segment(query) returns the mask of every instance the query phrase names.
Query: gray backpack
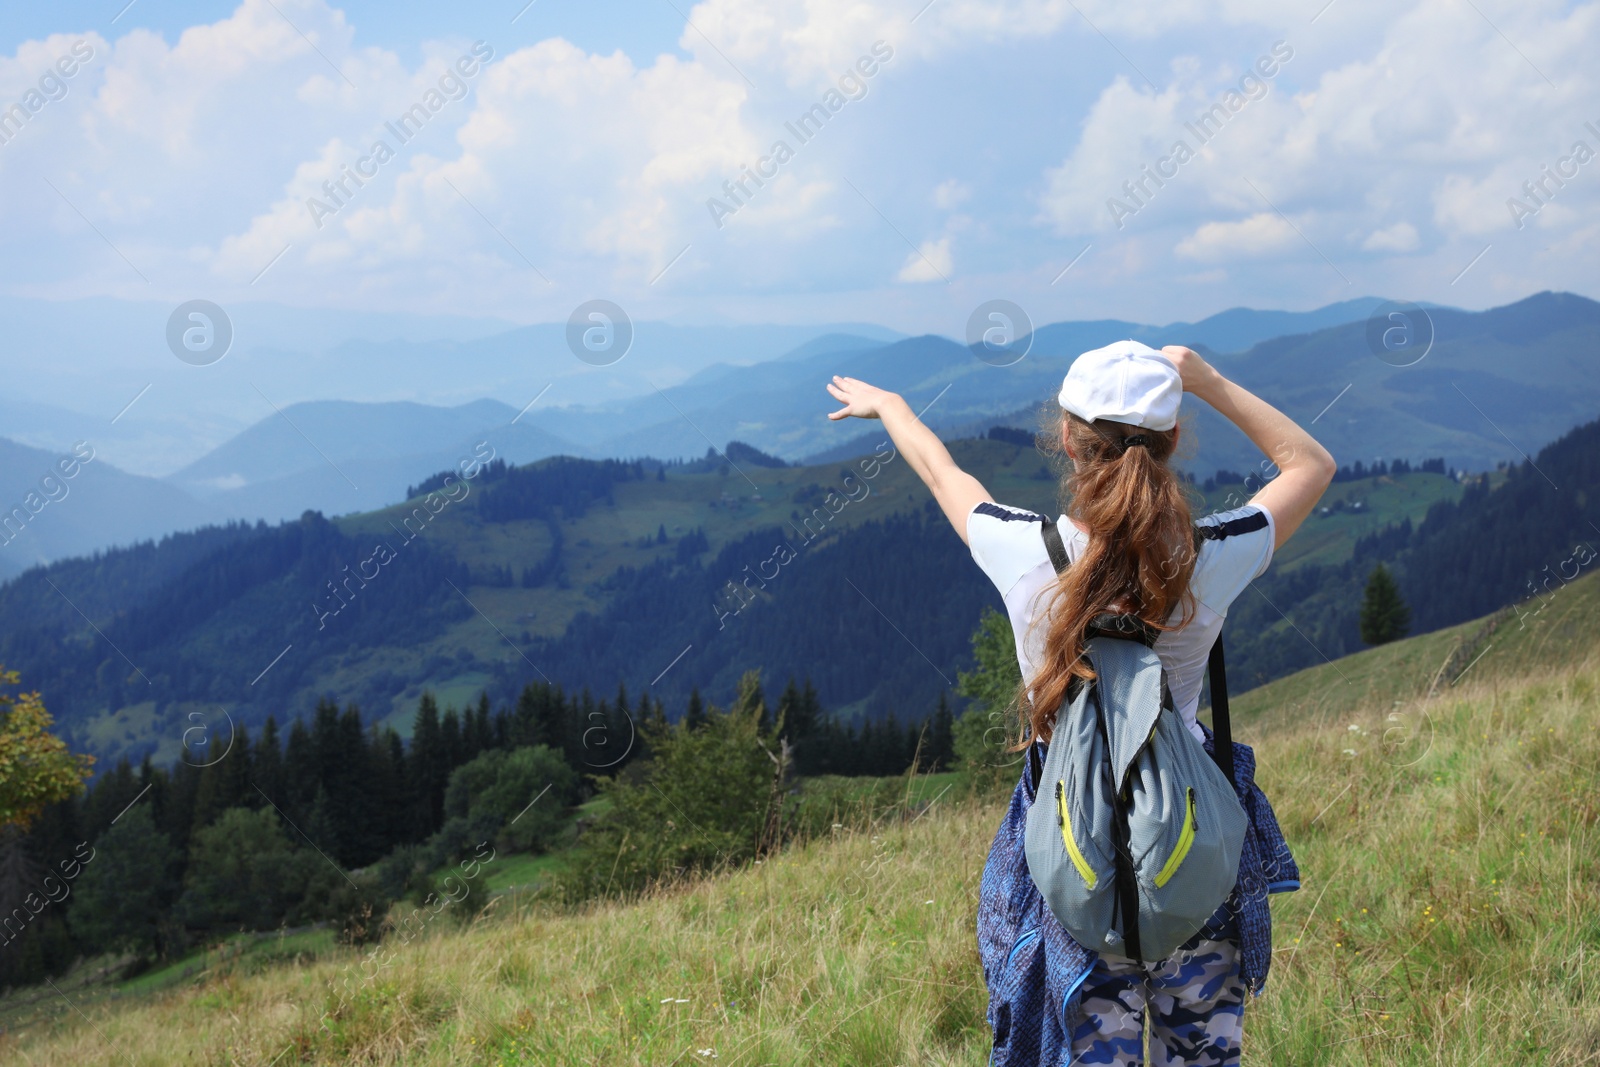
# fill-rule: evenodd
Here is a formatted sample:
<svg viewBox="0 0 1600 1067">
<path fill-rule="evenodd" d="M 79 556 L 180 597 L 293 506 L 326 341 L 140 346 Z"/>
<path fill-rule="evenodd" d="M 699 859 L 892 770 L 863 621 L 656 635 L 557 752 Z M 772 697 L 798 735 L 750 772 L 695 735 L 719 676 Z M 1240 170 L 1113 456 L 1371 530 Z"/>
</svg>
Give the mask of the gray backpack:
<svg viewBox="0 0 1600 1067">
<path fill-rule="evenodd" d="M 1087 949 L 1148 961 L 1163 960 L 1203 927 L 1235 887 L 1248 819 L 1229 778 L 1185 726 L 1172 701 L 1160 660 L 1152 647 L 1158 632 L 1133 615 L 1100 614 L 1091 623 L 1084 646 L 1097 678 L 1071 687 L 1048 744 L 1036 799 L 1026 816 L 1025 847 L 1029 871 L 1047 905 L 1069 934 Z M 1232 745 L 1226 730 L 1226 699 L 1219 641 L 1211 660 L 1217 752 L 1231 765 Z M 1045 520 L 1043 535 L 1058 573 L 1068 565 L 1056 524 Z"/>
</svg>

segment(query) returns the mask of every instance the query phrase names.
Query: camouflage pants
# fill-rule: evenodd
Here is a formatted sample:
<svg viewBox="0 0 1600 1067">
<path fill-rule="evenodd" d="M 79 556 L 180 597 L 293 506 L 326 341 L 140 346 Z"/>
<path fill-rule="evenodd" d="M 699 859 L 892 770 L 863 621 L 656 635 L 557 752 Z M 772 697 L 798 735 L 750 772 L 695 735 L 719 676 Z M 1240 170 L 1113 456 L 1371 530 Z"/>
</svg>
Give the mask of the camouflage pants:
<svg viewBox="0 0 1600 1067">
<path fill-rule="evenodd" d="M 1239 947 L 1236 941 L 1202 940 L 1162 961 L 1142 965 L 1126 958 L 1101 955 L 1084 983 L 1078 1014 L 1071 1037 L 1072 1064 L 1130 1066 L 1143 1064 L 1144 1016 L 1150 1014 L 1152 1067 L 1191 1065 L 1230 1067 L 1239 1063 L 1245 988 L 1239 976 Z"/>
</svg>

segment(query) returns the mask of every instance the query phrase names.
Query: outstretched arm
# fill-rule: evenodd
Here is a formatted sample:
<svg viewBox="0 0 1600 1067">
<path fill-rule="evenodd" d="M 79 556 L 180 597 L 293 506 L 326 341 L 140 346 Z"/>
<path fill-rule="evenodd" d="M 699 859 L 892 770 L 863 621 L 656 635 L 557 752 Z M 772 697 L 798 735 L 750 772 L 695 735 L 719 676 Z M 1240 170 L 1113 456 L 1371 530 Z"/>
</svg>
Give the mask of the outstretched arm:
<svg viewBox="0 0 1600 1067">
<path fill-rule="evenodd" d="M 992 499 L 986 489 L 974 478 L 958 467 L 939 438 L 917 418 L 907 403 L 897 394 L 877 388 L 853 378 L 835 376 L 827 386 L 829 393 L 846 407 L 828 414 L 835 421 L 850 417 L 881 419 L 898 451 L 928 488 L 963 541 L 967 541 L 967 520 L 975 504 Z"/>
<path fill-rule="evenodd" d="M 1162 350 L 1178 368 L 1185 390 L 1204 400 L 1237 427 L 1272 460 L 1281 472 L 1250 500 L 1271 512 L 1275 537 L 1274 549 L 1281 547 L 1310 514 L 1331 481 L 1338 465 L 1324 447 L 1289 417 L 1239 385 L 1227 379 L 1191 350 L 1180 346 L 1167 346 Z"/>
</svg>

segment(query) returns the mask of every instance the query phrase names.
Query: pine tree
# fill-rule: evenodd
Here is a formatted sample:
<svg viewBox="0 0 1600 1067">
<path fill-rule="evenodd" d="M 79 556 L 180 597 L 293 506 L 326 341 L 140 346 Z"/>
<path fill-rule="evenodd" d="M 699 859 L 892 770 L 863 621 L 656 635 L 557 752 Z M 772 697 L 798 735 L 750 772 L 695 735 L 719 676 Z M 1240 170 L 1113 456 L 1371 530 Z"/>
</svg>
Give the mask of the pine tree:
<svg viewBox="0 0 1600 1067">
<path fill-rule="evenodd" d="M 301 826 L 307 839 L 325 854 L 338 855 L 341 850 L 339 818 L 335 811 L 335 806 L 325 787 L 319 786 L 306 821 Z"/>
<path fill-rule="evenodd" d="M 815 688 L 808 675 L 805 683 L 799 707 L 800 711 L 796 721 L 796 736 L 801 737 L 806 736 L 814 730 L 822 715 L 820 702 Z"/>
<path fill-rule="evenodd" d="M 217 799 L 222 810 L 238 806 L 259 806 L 261 796 L 249 785 L 254 774 L 253 759 L 253 748 L 247 727 L 242 721 L 233 724 L 234 735 L 230 739 L 231 747 L 226 749 L 227 754 L 220 759 L 216 766 L 218 772 Z"/>
<path fill-rule="evenodd" d="M 797 739 L 796 723 L 797 717 L 800 713 L 800 694 L 794 679 L 791 674 L 778 702 L 778 716 L 783 724 L 782 736 L 791 740 Z"/>
<path fill-rule="evenodd" d="M 183 852 L 189 845 L 201 772 L 189 762 L 179 759 L 173 767 L 164 824 L 158 824 L 158 829 L 167 834 L 176 848 Z"/>
<path fill-rule="evenodd" d="M 354 703 L 348 705 L 339 720 L 338 748 L 342 755 L 336 771 L 327 780 L 327 787 L 335 805 L 334 815 L 340 851 L 336 855 L 339 861 L 349 866 L 361 866 L 382 856 L 381 833 L 378 828 L 377 797 L 373 789 L 373 766 L 359 709 Z"/>
<path fill-rule="evenodd" d="M 461 725 L 460 715 L 453 706 L 448 706 L 440 721 L 440 747 L 445 756 L 445 765 L 448 772 L 466 761 Z"/>
<path fill-rule="evenodd" d="M 541 683 L 539 687 L 540 696 L 537 707 L 538 740 L 530 743 L 542 743 L 564 754 L 569 751 L 570 715 L 564 692 L 560 687 Z"/>
<path fill-rule="evenodd" d="M 108 828 L 121 811 L 127 807 L 144 788 L 144 783 L 137 780 L 127 759 L 121 759 L 114 768 L 101 774 L 93 789 L 84 802 L 84 824 L 86 832 L 92 840 Z"/>
<path fill-rule="evenodd" d="M 153 816 L 158 826 L 164 825 L 171 800 L 170 795 L 171 782 L 168 773 L 164 770 L 155 766 L 152 755 L 147 753 L 141 762 L 138 778 L 138 788 L 142 794 L 148 788 L 144 796 L 144 802 L 150 803 Z"/>
<path fill-rule="evenodd" d="M 212 823 L 225 809 L 219 801 L 219 783 L 220 773 L 216 765 L 206 765 L 199 768 L 199 780 L 195 793 L 191 829 L 191 833 L 203 829 Z"/>
<path fill-rule="evenodd" d="M 376 793 L 380 800 L 378 811 L 384 826 L 384 852 L 410 840 L 411 834 L 409 804 L 412 799 L 406 778 L 406 763 L 403 743 L 397 731 L 391 726 L 384 726 L 381 730 L 374 722 L 372 750 Z"/>
<path fill-rule="evenodd" d="M 1411 615 L 1395 581 L 1385 566 L 1380 563 L 1374 569 L 1367 582 L 1359 620 L 1360 637 L 1366 644 L 1375 646 L 1390 642 L 1404 636 L 1409 628 Z"/>
<path fill-rule="evenodd" d="M 474 716 L 475 746 L 472 755 L 474 756 L 494 746 L 495 732 L 492 723 L 491 701 L 486 691 L 481 692 Z"/>
<path fill-rule="evenodd" d="M 950 770 L 954 765 L 953 718 L 946 693 L 941 691 L 939 703 L 934 716 L 928 744 L 928 765 L 935 770 Z"/>
<path fill-rule="evenodd" d="M 693 730 L 706 725 L 707 718 L 702 700 L 697 687 L 691 690 L 683 725 L 686 729 Z"/>
<path fill-rule="evenodd" d="M 541 696 L 547 692 L 547 687 L 540 687 L 533 684 L 528 684 L 523 687 L 511 716 L 508 744 L 512 747 L 521 747 L 550 742 L 542 735 Z"/>
<path fill-rule="evenodd" d="M 904 771 L 910 760 L 905 750 L 905 734 L 902 730 L 894 710 L 891 706 L 881 727 L 878 736 L 876 767 L 871 773 L 881 776 L 896 775 Z"/>
<path fill-rule="evenodd" d="M 408 769 L 412 796 L 418 807 L 418 823 L 416 834 L 418 839 L 428 836 L 443 823 L 443 794 L 450 770 L 445 761 L 441 746 L 438 706 L 432 694 L 424 691 L 419 702 L 414 724 Z"/>
<path fill-rule="evenodd" d="M 315 751 L 311 736 L 302 719 L 296 718 L 290 727 L 285 748 L 284 760 L 285 795 L 282 803 L 284 811 L 292 821 L 298 822 L 309 812 L 318 784 L 318 770 L 316 766 Z"/>
<path fill-rule="evenodd" d="M 569 765 L 579 767 L 585 764 L 584 735 L 590 725 L 596 722 L 597 707 L 590 691 L 586 686 L 579 696 L 568 705 L 562 705 L 555 709 L 560 716 L 564 747 L 562 751 Z"/>
<path fill-rule="evenodd" d="M 245 797 L 250 807 L 267 806 L 268 800 L 273 804 L 282 806 L 285 802 L 285 774 L 276 721 L 270 714 L 263 725 L 261 734 L 255 744 L 253 752 L 253 782 Z"/>
</svg>

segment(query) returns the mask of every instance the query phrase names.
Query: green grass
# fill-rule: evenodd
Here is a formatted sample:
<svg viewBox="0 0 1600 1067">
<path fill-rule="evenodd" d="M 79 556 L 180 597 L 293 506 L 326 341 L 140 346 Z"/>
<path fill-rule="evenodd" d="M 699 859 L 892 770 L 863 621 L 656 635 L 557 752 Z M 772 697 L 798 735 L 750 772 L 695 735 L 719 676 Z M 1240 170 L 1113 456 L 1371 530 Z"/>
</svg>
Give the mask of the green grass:
<svg viewBox="0 0 1600 1067">
<path fill-rule="evenodd" d="M 598 902 L 569 915 L 521 900 L 502 902 L 468 928 L 440 924 L 373 965 L 373 979 L 340 996 L 340 983 L 363 959 L 345 949 L 258 970 L 222 969 L 151 995 L 84 999 L 71 982 L 62 988 L 87 1018 L 63 1005 L 0 1039 L 0 1059 L 36 1066 L 289 1063 L 446 1064 L 679 1064 L 711 1060 L 720 1064 L 971 1065 L 985 1063 L 989 1038 L 973 929 L 979 874 L 1005 799 L 956 798 L 954 789 L 922 815 L 807 842 L 761 865 L 657 891 L 636 902 Z M 1393 707 L 1392 692 L 1371 688 L 1322 722 L 1282 708 L 1264 710 L 1251 724 L 1261 775 L 1302 868 L 1303 890 L 1274 898 L 1276 954 L 1267 990 L 1246 1011 L 1246 1065 L 1579 1065 L 1600 1057 L 1600 829 L 1600 665 L 1591 657 L 1536 674 L 1486 672 L 1487 656 L 1455 687 Z M 1387 732 L 1425 710 L 1430 730 L 1398 750 Z"/>
<path fill-rule="evenodd" d="M 54 981 L 61 994 L 45 986 L 17 991 L 0 999 L 0 1030 L 9 1031 L 48 1025 L 70 1007 L 61 999 L 64 993 L 80 1010 L 148 1000 L 184 987 L 193 988 L 216 981 L 263 972 L 331 955 L 336 949 L 335 931 L 326 927 L 293 932 L 239 933 L 191 951 L 127 979 L 119 978 L 129 959 L 106 956 L 83 962 L 69 975 Z"/>
<path fill-rule="evenodd" d="M 493 893 L 530 890 L 544 879 L 565 867 L 569 857 L 560 851 L 543 855 L 520 854 L 497 856 L 495 861 L 485 869 L 486 886 Z"/>
<path fill-rule="evenodd" d="M 1234 697 L 1230 705 L 1234 719 L 1247 731 L 1258 722 L 1289 724 L 1324 721 L 1351 706 L 1416 702 L 1430 692 L 1446 693 L 1478 674 L 1517 679 L 1580 661 L 1595 646 L 1600 616 L 1600 575 L 1592 573 L 1500 614 L 1359 652 L 1277 680 Z"/>
<path fill-rule="evenodd" d="M 438 923 L 413 943 L 384 945 L 384 966 L 341 1001 L 340 983 L 365 957 L 309 937 L 304 949 L 254 942 L 235 959 L 182 960 L 127 984 L 95 981 L 91 964 L 58 982 L 65 996 L 31 989 L 0 1000 L 0 1060 L 38 1065 L 345 1063 L 392 1064 L 678 1064 L 710 1060 L 723 1064 L 983 1065 L 990 1040 L 973 928 L 979 876 L 1005 799 L 968 797 L 954 774 L 912 780 L 911 799 L 932 803 L 860 831 L 825 832 L 760 865 L 650 892 L 642 900 L 597 902 L 569 914 L 523 893 L 505 893 L 469 927 Z M 1590 574 L 1512 612 L 1363 652 L 1238 696 L 1239 736 L 1257 749 L 1259 773 L 1302 869 L 1303 889 L 1273 898 L 1275 958 L 1266 993 L 1247 1007 L 1245 1065 L 1545 1065 L 1600 1064 L 1600 641 L 1600 578 Z M 529 884 L 562 859 L 504 856 L 487 873 L 493 891 Z M 883 780 L 833 781 L 843 798 L 884 790 Z"/>
</svg>

